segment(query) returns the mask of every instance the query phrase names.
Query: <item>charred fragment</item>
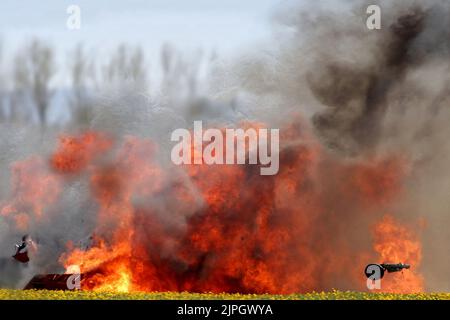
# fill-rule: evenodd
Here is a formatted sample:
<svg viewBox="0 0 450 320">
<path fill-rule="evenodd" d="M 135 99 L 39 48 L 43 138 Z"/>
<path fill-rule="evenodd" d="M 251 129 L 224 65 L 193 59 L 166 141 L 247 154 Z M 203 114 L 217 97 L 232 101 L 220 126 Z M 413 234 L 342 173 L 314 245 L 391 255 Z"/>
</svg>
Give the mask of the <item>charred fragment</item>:
<svg viewBox="0 0 450 320">
<path fill-rule="evenodd" d="M 370 264 L 366 266 L 365 270 L 365 274 L 368 279 L 377 280 L 382 279 L 384 276 L 385 272 L 392 273 L 396 272 L 400 272 L 406 269 L 410 269 L 410 265 L 401 263 L 395 264 L 389 264 L 385 263 L 383 264 Z"/>
<path fill-rule="evenodd" d="M 46 274 L 42 275 L 37 275 L 32 278 L 27 284 L 24 288 L 24 290 L 61 290 L 65 291 L 66 290 L 70 290 L 68 287 L 68 283 L 74 275 L 72 274 Z"/>
</svg>

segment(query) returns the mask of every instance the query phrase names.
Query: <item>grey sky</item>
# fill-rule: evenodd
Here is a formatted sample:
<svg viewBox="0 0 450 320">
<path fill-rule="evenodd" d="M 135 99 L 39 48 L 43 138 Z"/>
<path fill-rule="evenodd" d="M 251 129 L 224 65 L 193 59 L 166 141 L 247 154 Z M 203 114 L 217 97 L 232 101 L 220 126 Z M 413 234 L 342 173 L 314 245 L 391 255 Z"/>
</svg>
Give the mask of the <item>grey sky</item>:
<svg viewBox="0 0 450 320">
<path fill-rule="evenodd" d="M 58 49 L 71 48 L 73 44 L 82 41 L 88 46 L 108 48 L 122 42 L 141 45 L 148 50 L 158 49 L 165 42 L 170 42 L 181 48 L 191 49 L 201 47 L 208 49 L 214 48 L 222 53 L 232 52 L 238 47 L 266 37 L 270 32 L 270 14 L 281 0 L 135 0 L 47 0 L 43 1 L 27 0 L 1 0 L 0 5 L 0 34 L 7 44 L 7 49 L 12 50 L 31 37 L 38 36 L 52 42 Z M 80 5 L 81 10 L 82 26 L 81 30 L 71 31 L 66 28 L 67 8 L 70 4 Z"/>
</svg>

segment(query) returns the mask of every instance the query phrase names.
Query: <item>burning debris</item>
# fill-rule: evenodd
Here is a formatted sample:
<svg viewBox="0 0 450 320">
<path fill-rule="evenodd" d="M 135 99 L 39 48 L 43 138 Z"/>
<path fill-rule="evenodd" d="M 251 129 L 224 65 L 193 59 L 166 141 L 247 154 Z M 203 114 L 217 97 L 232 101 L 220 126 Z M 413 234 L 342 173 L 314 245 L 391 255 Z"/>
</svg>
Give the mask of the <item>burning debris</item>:
<svg viewBox="0 0 450 320">
<path fill-rule="evenodd" d="M 22 241 L 20 244 L 16 244 L 16 252 L 13 258 L 22 263 L 26 263 L 29 262 L 28 249 L 31 248 L 35 250 L 36 246 L 32 239 L 27 235 L 26 235 L 22 237 Z"/>
<path fill-rule="evenodd" d="M 372 279 L 376 280 L 381 279 L 383 278 L 386 271 L 389 273 L 398 272 L 402 271 L 405 269 L 410 269 L 410 265 L 408 264 L 399 263 L 397 264 L 392 264 L 384 263 L 382 264 L 370 264 L 366 266 L 365 270 L 365 274 L 368 279 Z M 377 272 L 378 269 L 378 274 Z"/>
<path fill-rule="evenodd" d="M 396 264 L 381 264 L 381 267 L 386 271 L 389 273 L 402 271 L 402 270 L 406 269 L 410 269 L 410 265 L 409 264 L 405 264 L 400 263 Z"/>
<path fill-rule="evenodd" d="M 68 283 L 74 275 L 72 274 L 47 274 L 43 275 L 36 275 L 28 282 L 24 288 L 24 290 L 63 290 L 68 290 Z"/>
</svg>

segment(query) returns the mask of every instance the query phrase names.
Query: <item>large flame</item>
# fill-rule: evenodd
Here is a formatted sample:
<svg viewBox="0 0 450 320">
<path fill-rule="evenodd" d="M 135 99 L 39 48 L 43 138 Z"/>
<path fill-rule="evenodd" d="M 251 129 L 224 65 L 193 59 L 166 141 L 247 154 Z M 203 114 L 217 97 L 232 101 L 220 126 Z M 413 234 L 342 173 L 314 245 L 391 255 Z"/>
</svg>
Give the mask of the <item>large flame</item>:
<svg viewBox="0 0 450 320">
<path fill-rule="evenodd" d="M 396 263 L 406 261 L 411 264 L 411 270 L 386 276 L 386 281 L 382 281 L 382 291 L 401 293 L 418 292 L 424 291 L 424 278 L 418 273 L 417 268 L 420 264 L 422 259 L 421 244 L 417 236 L 412 230 L 400 224 L 390 215 L 386 215 L 376 225 L 374 229 L 375 239 L 374 249 L 380 256 L 382 262 L 392 262 Z"/>
<path fill-rule="evenodd" d="M 305 129 L 302 123 L 295 123 L 281 130 L 280 172 L 274 176 L 261 176 L 256 165 L 197 165 L 166 169 L 155 161 L 159 149 L 149 140 L 130 136 L 114 143 L 103 134 L 90 132 L 77 137 L 64 137 L 45 170 L 36 165 L 34 160 L 15 164 L 14 200 L 2 209 L 2 215 L 13 216 L 19 222 L 21 214 L 41 216 L 44 208 L 57 200 L 66 176 L 78 175 L 89 179 L 92 199 L 98 204 L 97 224 L 92 245 L 88 250 L 69 245 L 59 261 L 65 266 L 78 265 L 83 273 L 83 288 L 87 290 L 128 291 L 181 291 L 261 293 L 287 293 L 317 290 L 344 289 L 366 290 L 363 272 L 365 265 L 372 262 L 401 262 L 413 264 L 413 269 L 402 274 L 388 275 L 383 281 L 383 291 L 411 292 L 424 290 L 424 282 L 418 271 L 421 260 L 421 243 L 411 228 L 390 216 L 382 216 L 403 195 L 403 182 L 408 174 L 407 159 L 391 154 L 352 161 L 341 159 L 325 151 Z M 184 176 L 172 170 L 183 170 L 187 179 L 173 179 Z M 36 182 L 33 190 L 27 189 Z M 39 192 L 45 186 L 46 193 Z"/>
<path fill-rule="evenodd" d="M 3 216 L 14 221 L 18 230 L 22 231 L 26 231 L 31 223 L 44 218 L 44 212 L 46 208 L 54 204 L 60 196 L 62 186 L 60 178 L 49 170 L 45 160 L 39 157 L 32 157 L 26 160 L 15 162 L 12 168 L 12 196 L 10 201 L 6 203 L 0 211 L 0 216 Z"/>
</svg>

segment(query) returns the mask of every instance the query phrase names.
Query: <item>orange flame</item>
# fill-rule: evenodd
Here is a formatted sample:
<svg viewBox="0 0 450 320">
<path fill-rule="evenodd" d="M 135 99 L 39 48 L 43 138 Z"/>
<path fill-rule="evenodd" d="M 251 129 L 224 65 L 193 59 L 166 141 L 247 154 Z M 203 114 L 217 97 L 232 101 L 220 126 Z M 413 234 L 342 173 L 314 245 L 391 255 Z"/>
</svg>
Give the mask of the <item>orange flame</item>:
<svg viewBox="0 0 450 320">
<path fill-rule="evenodd" d="M 415 293 L 424 291 L 424 278 L 417 272 L 420 265 L 422 258 L 421 244 L 416 234 L 410 229 L 405 226 L 401 225 L 391 215 L 385 215 L 381 221 L 377 223 L 374 230 L 375 240 L 374 250 L 379 254 L 381 263 L 393 263 L 406 262 L 411 265 L 411 269 L 400 273 L 389 274 L 382 283 L 382 291 L 401 293 Z"/>
<path fill-rule="evenodd" d="M 26 160 L 17 162 L 13 165 L 11 182 L 12 186 L 12 200 L 5 204 L 0 211 L 0 216 L 12 218 L 15 223 L 18 230 L 25 231 L 29 226 L 30 222 L 43 219 L 45 210 L 58 200 L 61 190 L 61 182 L 59 177 L 50 172 L 44 160 L 38 157 L 32 157 Z"/>
<path fill-rule="evenodd" d="M 46 212 L 45 208 L 56 201 L 66 180 L 60 177 L 80 174 L 89 179 L 92 198 L 98 205 L 95 242 L 86 251 L 69 245 L 59 261 L 65 266 L 79 265 L 84 276 L 81 284 L 85 290 L 132 291 L 174 291 L 268 293 L 285 293 L 327 290 L 334 288 L 365 290 L 365 282 L 361 278 L 363 267 L 370 262 L 403 262 L 413 265 L 413 269 L 383 279 L 383 289 L 387 291 L 407 292 L 424 290 L 424 281 L 418 272 L 421 259 L 421 245 L 417 235 L 400 222 L 388 216 L 381 219 L 380 213 L 391 209 L 396 202 L 403 199 L 403 180 L 408 174 L 407 160 L 394 155 L 349 161 L 327 153 L 301 123 L 295 122 L 281 131 L 280 172 L 274 176 L 260 176 L 258 166 L 242 165 L 197 165 L 177 168 L 188 177 L 188 184 L 157 163 L 158 148 L 150 140 L 127 136 L 122 145 L 112 148 L 113 142 L 101 134 L 92 132 L 76 137 L 63 138 L 58 149 L 50 159 L 51 173 L 44 164 L 26 166 L 17 172 L 15 198 L 1 210 L 3 216 L 14 217 L 24 229 L 27 223 L 23 215 L 30 206 L 38 215 Z M 375 246 L 367 231 L 375 224 Z M 30 182 L 40 186 L 45 185 L 45 192 L 29 187 Z"/>
<path fill-rule="evenodd" d="M 59 150 L 55 153 L 53 155 L 50 162 L 52 167 L 57 171 L 64 173 L 78 173 L 84 169 L 97 157 L 112 147 L 112 142 L 104 135 L 93 132 L 87 132 L 79 136 L 64 136 L 60 137 L 60 143 Z"/>
</svg>

